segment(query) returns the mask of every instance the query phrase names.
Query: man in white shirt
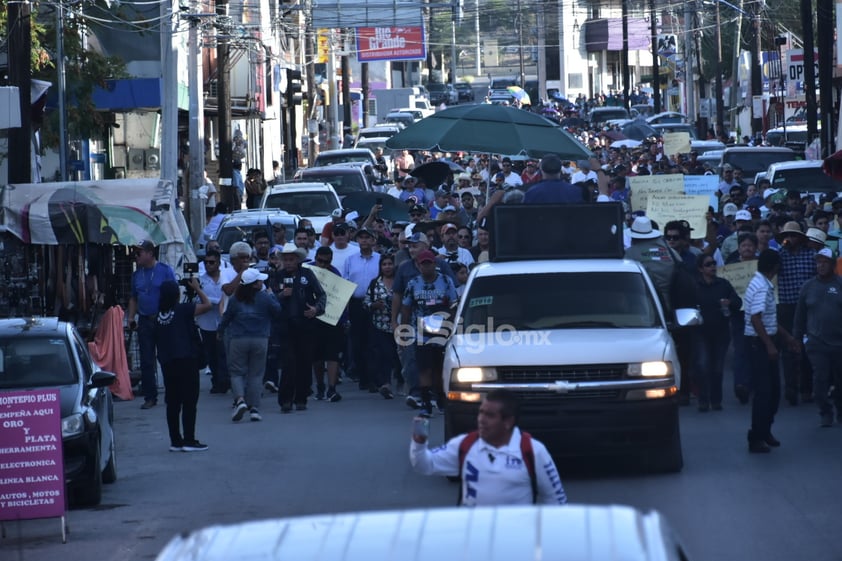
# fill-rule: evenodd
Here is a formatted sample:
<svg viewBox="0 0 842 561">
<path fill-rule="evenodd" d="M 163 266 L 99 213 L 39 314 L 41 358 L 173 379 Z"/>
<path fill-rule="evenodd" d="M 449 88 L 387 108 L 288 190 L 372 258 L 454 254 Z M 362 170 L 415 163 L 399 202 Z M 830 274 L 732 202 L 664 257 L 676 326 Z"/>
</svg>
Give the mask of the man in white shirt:
<svg viewBox="0 0 842 561">
<path fill-rule="evenodd" d="M 501 163 L 502 173 L 504 173 L 505 177 L 504 183 L 516 187 L 522 186 L 523 182 L 521 176 L 513 170 L 512 163 L 509 157 L 504 157 Z"/>
<path fill-rule="evenodd" d="M 516 427 L 517 399 L 509 390 L 495 390 L 488 393 L 480 407 L 478 417 L 478 431 L 454 437 L 443 446 L 430 450 L 427 445 L 427 436 L 421 431 L 414 431 L 410 448 L 410 461 L 414 470 L 425 475 L 461 476 L 460 505 L 467 506 L 525 504 L 566 504 L 567 498 L 554 462 L 544 445 Z M 462 447 L 466 438 L 471 445 Z"/>
<path fill-rule="evenodd" d="M 232 267 L 221 269 L 221 253 L 215 249 L 208 249 L 203 260 L 205 272 L 199 276 L 200 283 L 212 306 L 207 313 L 196 316 L 196 323 L 199 328 L 206 360 L 211 373 L 212 386 L 210 390 L 212 394 L 226 394 L 230 387 L 230 383 L 223 343 L 217 338 L 217 328 L 221 318 L 220 303 L 225 296 L 221 289 L 223 285 L 230 282 L 237 274 Z"/>
<path fill-rule="evenodd" d="M 359 253 L 359 246 L 355 243 L 350 243 L 350 234 L 348 225 L 343 223 L 336 226 L 333 231 L 333 244 L 330 246 L 333 251 L 333 256 L 332 265 L 339 271 L 343 271 L 345 261 L 350 255 Z"/>
<path fill-rule="evenodd" d="M 590 162 L 586 160 L 579 160 L 577 164 L 578 171 L 571 175 L 571 184 L 581 183 L 592 179 L 594 182 L 598 182 L 598 177 L 596 172 L 592 171 Z"/>
<path fill-rule="evenodd" d="M 457 235 L 458 231 L 458 226 L 453 223 L 449 223 L 442 226 L 440 233 L 443 245 L 438 251 L 449 263 L 459 262 L 469 268 L 474 262 L 473 257 L 468 249 L 459 246 Z"/>
</svg>

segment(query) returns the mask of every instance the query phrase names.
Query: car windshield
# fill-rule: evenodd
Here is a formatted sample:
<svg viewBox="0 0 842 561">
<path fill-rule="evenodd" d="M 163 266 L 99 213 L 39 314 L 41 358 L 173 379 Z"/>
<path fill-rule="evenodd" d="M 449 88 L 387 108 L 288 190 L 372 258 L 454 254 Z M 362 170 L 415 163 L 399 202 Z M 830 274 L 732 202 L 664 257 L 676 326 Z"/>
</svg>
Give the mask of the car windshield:
<svg viewBox="0 0 842 561">
<path fill-rule="evenodd" d="M 0 337 L 0 389 L 19 388 L 50 387 L 68 385 L 77 383 L 77 373 L 71 366 L 69 348 L 64 339 L 57 337 L 19 336 Z"/>
<path fill-rule="evenodd" d="M 364 163 L 371 163 L 373 159 L 372 155 L 361 152 L 353 152 L 349 153 L 325 154 L 320 154 L 316 159 L 313 167 L 347 163 L 363 162 Z"/>
<path fill-rule="evenodd" d="M 220 245 L 221 253 L 227 254 L 230 250 L 231 245 L 238 241 L 245 241 L 252 245 L 253 236 L 256 231 L 269 231 L 267 225 L 265 224 L 256 224 L 237 226 L 230 225 L 222 227 L 218 234 L 217 239 Z M 291 224 L 284 224 L 286 232 L 286 239 L 289 240 L 293 239 L 295 226 Z"/>
<path fill-rule="evenodd" d="M 314 192 L 306 193 L 284 192 L 279 192 L 268 195 L 264 208 L 283 210 L 291 214 L 297 214 L 301 216 L 329 216 L 332 211 L 337 207 L 337 202 L 330 192 Z"/>
<path fill-rule="evenodd" d="M 618 109 L 596 110 L 592 111 L 592 121 L 597 121 L 602 122 L 614 119 L 629 119 L 629 114 L 625 109 L 619 108 Z"/>
<path fill-rule="evenodd" d="M 446 90 L 446 86 L 443 84 L 435 83 L 431 83 L 427 85 L 427 88 L 429 92 L 442 92 Z"/>
<path fill-rule="evenodd" d="M 466 297 L 462 315 L 464 333 L 479 332 L 510 326 L 518 330 L 571 329 L 592 328 L 651 328 L 660 326 L 657 309 L 642 275 L 636 273 L 612 272 L 583 272 L 579 273 L 552 273 L 511 275 L 475 278 Z"/>
<path fill-rule="evenodd" d="M 342 174 L 325 171 L 317 174 L 305 174 L 306 179 L 310 180 L 323 182 L 332 185 L 337 194 L 342 197 L 355 192 L 366 191 L 362 177 L 357 173 L 348 173 Z"/>
<path fill-rule="evenodd" d="M 796 153 L 787 151 L 770 151 L 760 148 L 758 149 L 726 153 L 723 156 L 723 164 L 730 164 L 743 170 L 745 176 L 753 176 L 757 173 L 767 170 L 771 164 L 779 162 L 792 161 L 796 159 Z"/>
<path fill-rule="evenodd" d="M 812 192 L 838 192 L 842 191 L 842 182 L 835 180 L 824 172 L 821 167 L 800 167 L 802 168 L 780 169 L 775 171 L 772 179 L 773 187 L 777 189 Z"/>
</svg>

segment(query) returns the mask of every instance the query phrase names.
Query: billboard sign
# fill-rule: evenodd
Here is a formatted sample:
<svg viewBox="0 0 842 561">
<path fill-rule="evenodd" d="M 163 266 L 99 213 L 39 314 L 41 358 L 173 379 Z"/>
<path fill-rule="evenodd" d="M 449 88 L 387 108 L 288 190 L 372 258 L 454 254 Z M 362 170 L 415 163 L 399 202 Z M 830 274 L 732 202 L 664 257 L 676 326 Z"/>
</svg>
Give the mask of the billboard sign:
<svg viewBox="0 0 842 561">
<path fill-rule="evenodd" d="M 423 26 L 410 26 L 408 27 L 371 27 L 357 28 L 356 32 L 357 44 L 357 57 L 359 62 L 365 62 L 389 60 L 417 60 L 426 58 L 426 45 L 424 39 Z"/>
<path fill-rule="evenodd" d="M 59 390 L 42 390 L 40 391 L 10 392 L 0 393 L 0 470 L 0 521 L 57 517 L 63 516 L 65 512 L 65 495 Z"/>
</svg>

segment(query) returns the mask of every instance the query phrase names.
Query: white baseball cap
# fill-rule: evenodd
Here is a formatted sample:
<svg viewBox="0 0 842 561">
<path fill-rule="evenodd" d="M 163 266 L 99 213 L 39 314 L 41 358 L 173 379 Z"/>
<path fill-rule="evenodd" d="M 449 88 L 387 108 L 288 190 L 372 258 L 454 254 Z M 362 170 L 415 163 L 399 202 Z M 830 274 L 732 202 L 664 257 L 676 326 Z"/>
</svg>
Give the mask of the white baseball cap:
<svg viewBox="0 0 842 561">
<path fill-rule="evenodd" d="M 752 217 L 751 213 L 747 210 L 738 210 L 734 216 L 734 221 L 751 221 Z"/>
</svg>

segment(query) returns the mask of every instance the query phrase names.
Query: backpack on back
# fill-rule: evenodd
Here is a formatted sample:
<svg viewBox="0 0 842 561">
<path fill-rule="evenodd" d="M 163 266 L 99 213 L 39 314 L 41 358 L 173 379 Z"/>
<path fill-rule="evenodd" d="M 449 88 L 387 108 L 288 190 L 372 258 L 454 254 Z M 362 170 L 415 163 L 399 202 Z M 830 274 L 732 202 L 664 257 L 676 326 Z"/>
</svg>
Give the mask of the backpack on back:
<svg viewBox="0 0 842 561">
<path fill-rule="evenodd" d="M 520 445 L 522 457 L 529 475 L 532 491 L 533 504 L 536 503 L 538 494 L 534 454 L 531 435 L 527 432 L 521 430 L 521 438 Z M 478 441 L 479 437 L 478 431 L 470 431 L 460 443 L 458 452 L 459 478 L 460 483 L 458 499 L 457 505 L 462 505 L 462 488 L 461 484 L 463 475 L 463 469 L 466 456 L 471 447 Z"/>
</svg>

